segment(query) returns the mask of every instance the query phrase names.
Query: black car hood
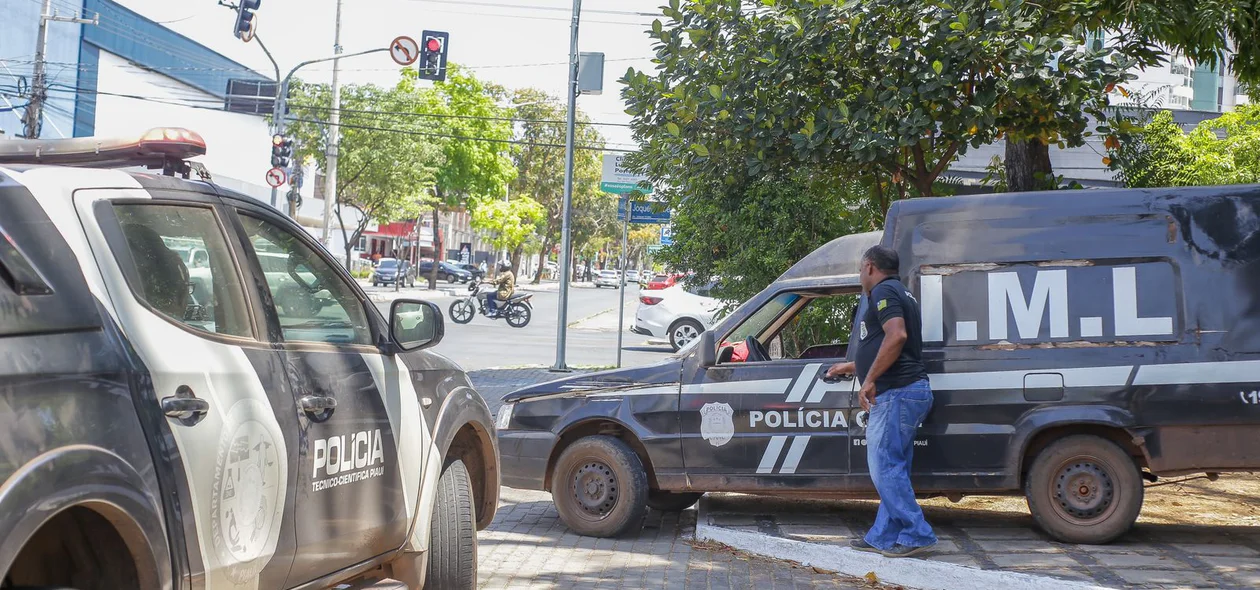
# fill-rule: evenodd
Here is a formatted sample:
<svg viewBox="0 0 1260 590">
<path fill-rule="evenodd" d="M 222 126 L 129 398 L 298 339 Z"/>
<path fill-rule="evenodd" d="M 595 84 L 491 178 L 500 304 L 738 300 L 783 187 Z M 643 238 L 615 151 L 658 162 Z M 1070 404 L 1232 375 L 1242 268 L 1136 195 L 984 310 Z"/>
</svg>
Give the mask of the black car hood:
<svg viewBox="0 0 1260 590">
<path fill-rule="evenodd" d="M 553 396 L 558 394 L 581 396 L 591 392 L 659 385 L 673 385 L 679 382 L 683 358 L 672 357 L 667 360 L 653 365 L 612 370 L 576 375 L 520 389 L 507 395 L 502 399 L 506 404 L 543 396 Z"/>
</svg>

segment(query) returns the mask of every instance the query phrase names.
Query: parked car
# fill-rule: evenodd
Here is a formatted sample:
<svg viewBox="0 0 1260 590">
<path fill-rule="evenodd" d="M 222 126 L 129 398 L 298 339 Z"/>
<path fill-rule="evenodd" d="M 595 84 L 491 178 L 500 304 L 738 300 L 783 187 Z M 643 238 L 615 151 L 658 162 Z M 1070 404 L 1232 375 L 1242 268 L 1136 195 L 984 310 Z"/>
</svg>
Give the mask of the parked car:
<svg viewBox="0 0 1260 590">
<path fill-rule="evenodd" d="M 458 261 L 447 261 L 447 263 L 470 273 L 472 280 L 479 281 L 483 280 L 486 276 L 486 272 L 482 270 L 478 265 L 465 263 Z"/>
<path fill-rule="evenodd" d="M 640 294 L 638 307 L 632 332 L 657 338 L 668 339 L 673 350 L 677 351 L 687 346 L 712 325 L 715 314 L 721 307 L 721 302 L 708 296 L 713 283 L 696 288 L 679 285 Z"/>
<path fill-rule="evenodd" d="M 676 284 L 685 275 L 678 273 L 657 273 L 645 284 L 644 289 L 649 290 L 658 290 L 667 288 Z"/>
<path fill-rule="evenodd" d="M 498 416 L 504 448 L 504 484 L 550 491 L 562 520 L 581 535 L 615 535 L 639 528 L 646 507 L 680 510 L 710 491 L 875 499 L 867 458 L 867 413 L 858 402 L 858 379 L 825 379 L 825 371 L 868 333 L 861 318 L 873 303 L 860 300 L 860 258 L 876 243 L 896 249 L 905 286 L 921 305 L 922 352 L 936 401 L 914 436 L 913 486 L 920 496 L 1023 495 L 1037 524 L 1051 537 L 1065 543 L 1100 544 L 1122 537 L 1139 517 L 1146 484 L 1189 474 L 1260 470 L 1260 251 L 1255 240 L 1260 185 L 1015 193 L 904 200 L 891 204 L 883 231 L 843 236 L 815 250 L 703 335 L 685 353 L 651 366 L 575 376 L 508 394 Z M 601 504 L 572 493 L 576 481 L 591 490 L 615 481 L 617 494 Z M 747 346 L 742 363 L 733 360 L 734 343 Z M 836 322 L 851 334 L 838 337 Z"/>
<path fill-rule="evenodd" d="M 445 280 L 449 283 L 468 283 L 473 277 L 472 273 L 454 264 L 446 262 L 440 262 L 438 270 L 438 280 Z M 417 276 L 423 281 L 427 280 L 433 269 L 433 261 L 430 259 L 422 259 L 417 266 Z"/>
<path fill-rule="evenodd" d="M 607 287 L 615 289 L 621 287 L 621 275 L 620 271 L 609 269 L 605 269 L 597 272 L 594 276 L 594 283 L 596 288 Z"/>
<path fill-rule="evenodd" d="M 415 269 L 408 261 L 391 258 L 380 258 L 370 278 L 373 286 L 391 285 L 397 281 L 403 285 L 414 287 L 415 283 Z"/>
<path fill-rule="evenodd" d="M 184 129 L 155 129 L 139 137 L 0 141 L 0 405 L 0 588 L 150 589 L 201 586 L 220 588 L 476 588 L 476 530 L 491 524 L 499 498 L 499 456 L 492 415 L 459 366 L 431 349 L 444 335 L 442 311 L 430 302 L 399 299 L 384 316 L 331 253 L 292 219 L 252 197 L 203 181 L 92 166 L 146 167 L 189 175 L 188 158 L 206 151 L 202 138 Z M 311 296 L 327 302 L 311 309 Z"/>
</svg>

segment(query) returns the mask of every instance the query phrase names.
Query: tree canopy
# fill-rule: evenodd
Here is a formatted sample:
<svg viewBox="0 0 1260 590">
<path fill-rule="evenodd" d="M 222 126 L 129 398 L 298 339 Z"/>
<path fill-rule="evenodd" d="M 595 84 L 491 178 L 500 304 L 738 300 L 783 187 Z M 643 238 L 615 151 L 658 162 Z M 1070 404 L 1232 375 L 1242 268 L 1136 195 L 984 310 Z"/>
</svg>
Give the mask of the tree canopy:
<svg viewBox="0 0 1260 590">
<path fill-rule="evenodd" d="M 1201 186 L 1260 182 L 1260 105 L 1245 105 L 1234 111 L 1200 123 L 1188 132 L 1183 131 L 1168 111 L 1159 112 L 1133 137 L 1122 145 L 1116 154 L 1122 180 L 1131 187 Z"/>
<path fill-rule="evenodd" d="M 622 80 L 635 135 L 645 148 L 632 162 L 658 181 L 669 181 L 688 192 L 716 178 L 735 186 L 744 178 L 803 166 L 840 167 L 890 180 L 893 187 L 922 196 L 933 196 L 935 182 L 959 153 L 1004 137 L 1076 146 L 1084 141 L 1089 113 L 1101 113 L 1108 104 L 1108 90 L 1128 79 L 1133 57 L 1153 50 L 1148 42 L 1124 39 L 1100 48 L 1087 43 L 1081 27 L 1049 24 L 1079 21 L 1074 12 L 1093 0 L 1035 4 L 1021 0 L 893 0 L 839 3 L 829 0 L 765 0 L 757 7 L 735 0 L 672 0 L 664 10 L 666 21 L 652 24 L 658 68 L 651 74 L 630 69 Z"/>
<path fill-rule="evenodd" d="M 416 218 L 421 211 L 421 198 L 435 180 L 444 160 L 441 143 L 430 136 L 442 130 L 436 120 L 417 117 L 397 117 L 387 123 L 392 132 L 380 131 L 381 121 L 373 112 L 424 112 L 438 107 L 441 101 L 433 92 L 401 85 L 389 88 L 372 85 L 348 85 L 341 89 L 341 120 L 335 210 L 344 240 L 347 266 L 354 246 L 372 219 L 385 222 Z M 291 90 L 289 132 L 296 140 L 294 159 L 299 162 L 313 160 L 321 171 L 325 171 L 328 121 L 330 99 L 328 86 L 296 83 Z M 355 209 L 361 213 L 353 224 L 347 209 Z"/>
</svg>

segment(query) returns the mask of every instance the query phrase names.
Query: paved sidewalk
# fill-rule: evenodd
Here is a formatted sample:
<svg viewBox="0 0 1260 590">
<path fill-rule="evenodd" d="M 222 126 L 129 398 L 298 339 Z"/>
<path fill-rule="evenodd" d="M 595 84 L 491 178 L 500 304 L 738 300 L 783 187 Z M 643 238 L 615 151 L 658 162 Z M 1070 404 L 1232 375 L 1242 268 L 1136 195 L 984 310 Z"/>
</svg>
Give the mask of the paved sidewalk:
<svg viewBox="0 0 1260 590">
<path fill-rule="evenodd" d="M 1260 526 L 1195 526 L 1140 523 L 1118 542 L 1103 546 L 1072 545 L 1051 541 L 1035 526 L 1030 516 L 1013 512 L 952 509 L 941 506 L 926 506 L 925 511 L 941 542 L 924 559 L 990 570 L 1000 570 L 1049 576 L 1112 588 L 1223 588 L 1236 589 L 1260 587 Z M 728 494 L 711 494 L 704 499 L 708 521 L 715 526 L 828 546 L 847 551 L 847 541 L 863 534 L 873 522 L 876 502 L 799 500 Z"/>
<path fill-rule="evenodd" d="M 696 511 L 668 514 L 650 511 L 642 531 L 617 540 L 582 537 L 570 532 L 558 518 L 549 493 L 504 488 L 500 507 L 491 526 L 479 534 L 478 576 L 480 589 L 533 588 L 566 589 L 601 588 L 707 590 L 715 589 L 752 590 L 827 588 L 851 590 L 877 588 L 858 579 L 843 577 L 786 562 L 762 559 L 718 546 L 692 545 Z"/>
</svg>

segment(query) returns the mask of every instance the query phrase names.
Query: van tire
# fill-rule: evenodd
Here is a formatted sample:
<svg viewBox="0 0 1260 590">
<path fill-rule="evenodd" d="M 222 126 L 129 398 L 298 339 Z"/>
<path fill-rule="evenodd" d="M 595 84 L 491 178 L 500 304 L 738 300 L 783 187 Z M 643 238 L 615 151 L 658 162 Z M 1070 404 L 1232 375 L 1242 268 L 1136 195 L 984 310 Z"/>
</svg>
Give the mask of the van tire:
<svg viewBox="0 0 1260 590">
<path fill-rule="evenodd" d="M 466 467 L 462 460 L 454 460 L 446 466 L 437 484 L 437 495 L 431 517 L 430 540 L 430 553 L 427 566 L 426 587 L 448 589 L 472 589 L 476 587 L 477 575 L 477 543 L 472 484 Z"/>
<path fill-rule="evenodd" d="M 648 495 L 647 505 L 651 509 L 662 512 L 678 512 L 691 507 L 703 496 L 703 492 L 673 492 L 657 490 L 651 490 Z"/>
<path fill-rule="evenodd" d="M 1054 442 L 1041 451 L 1032 463 L 1025 480 L 1025 493 L 1030 511 L 1041 528 L 1058 541 L 1081 544 L 1103 544 L 1111 542 L 1131 529 L 1141 510 L 1144 494 L 1144 485 L 1138 467 L 1131 456 L 1112 441 L 1092 435 L 1073 435 Z"/>
<path fill-rule="evenodd" d="M 647 510 L 648 486 L 646 471 L 638 455 L 621 439 L 601 435 L 582 438 L 572 443 L 560 456 L 553 471 L 552 490 L 553 502 L 561 518 L 569 528 L 580 535 L 596 537 L 615 537 L 639 530 Z"/>
</svg>

